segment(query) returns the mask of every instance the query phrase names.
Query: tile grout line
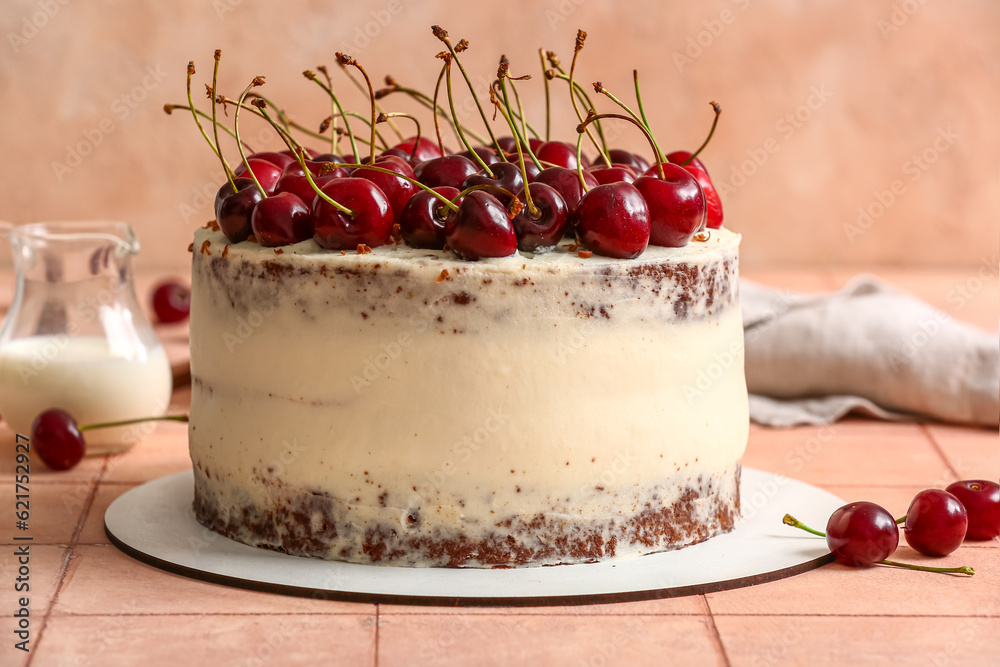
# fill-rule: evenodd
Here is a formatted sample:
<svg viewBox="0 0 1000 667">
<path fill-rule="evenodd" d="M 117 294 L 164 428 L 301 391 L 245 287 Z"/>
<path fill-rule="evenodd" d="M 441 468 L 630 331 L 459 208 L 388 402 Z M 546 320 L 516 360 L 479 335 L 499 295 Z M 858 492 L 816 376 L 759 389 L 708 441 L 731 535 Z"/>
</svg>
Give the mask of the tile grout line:
<svg viewBox="0 0 1000 667">
<path fill-rule="evenodd" d="M 702 594 L 701 596 L 708 614 L 708 620 L 711 632 L 716 645 L 721 653 L 725 667 L 731 667 L 731 662 L 715 621 L 714 614 L 709 603 L 706 595 Z"/>
<path fill-rule="evenodd" d="M 376 604 L 375 607 L 374 630 L 374 642 L 373 663 L 374 667 L 378 667 L 379 657 L 379 651 L 380 631 L 379 633 L 381 604 Z"/>
<path fill-rule="evenodd" d="M 935 451 L 944 462 L 948 470 L 954 475 L 956 480 L 961 479 L 961 476 L 952 464 L 950 460 L 937 440 L 924 423 L 920 423 L 919 426 L 921 431 L 930 442 Z"/>
<path fill-rule="evenodd" d="M 44 637 L 44 633 L 62 591 L 72 561 L 74 557 L 77 543 L 96 498 L 101 481 L 109 466 L 110 456 L 106 455 L 83 507 L 80 517 L 68 544 L 66 556 L 58 574 L 58 579 L 54 593 L 44 615 L 35 640 L 35 651 L 30 653 L 25 667 L 31 667 L 36 653 Z"/>
</svg>

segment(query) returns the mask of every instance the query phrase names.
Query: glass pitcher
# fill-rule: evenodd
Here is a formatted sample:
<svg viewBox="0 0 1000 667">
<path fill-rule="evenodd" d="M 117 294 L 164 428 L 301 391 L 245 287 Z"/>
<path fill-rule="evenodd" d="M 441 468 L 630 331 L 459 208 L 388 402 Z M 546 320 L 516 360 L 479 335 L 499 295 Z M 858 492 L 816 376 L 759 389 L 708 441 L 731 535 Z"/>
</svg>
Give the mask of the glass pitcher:
<svg viewBox="0 0 1000 667">
<path fill-rule="evenodd" d="M 0 414 L 14 432 L 29 435 L 34 418 L 45 409 L 60 408 L 72 415 L 79 425 L 164 415 L 172 392 L 172 371 L 165 353 L 136 299 L 131 262 L 140 247 L 132 227 L 122 222 L 58 222 L 6 227 L 13 251 L 16 285 L 11 307 L 0 331 Z M 85 435 L 88 455 L 125 451 L 153 428 L 150 422 L 128 426 L 90 430 Z"/>
</svg>

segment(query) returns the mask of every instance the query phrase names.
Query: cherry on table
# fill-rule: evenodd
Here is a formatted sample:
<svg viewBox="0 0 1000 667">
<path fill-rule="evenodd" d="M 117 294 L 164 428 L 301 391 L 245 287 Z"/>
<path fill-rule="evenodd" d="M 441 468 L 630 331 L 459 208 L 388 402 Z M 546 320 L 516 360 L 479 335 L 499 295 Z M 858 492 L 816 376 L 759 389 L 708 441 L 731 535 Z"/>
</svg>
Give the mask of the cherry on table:
<svg viewBox="0 0 1000 667">
<path fill-rule="evenodd" d="M 889 512 L 877 504 L 865 501 L 850 503 L 836 510 L 829 519 L 826 530 L 826 539 L 828 547 L 838 562 L 851 566 L 867 566 L 884 560 L 896 550 L 899 540 L 899 531 L 894 518 Z"/>
<path fill-rule="evenodd" d="M 620 182 L 595 187 L 585 194 L 570 219 L 575 231 L 578 242 L 586 248 L 600 255 L 617 258 L 636 258 L 645 250 L 650 240 L 650 212 L 645 200 L 639 190 L 632 184 Z"/>
<path fill-rule="evenodd" d="M 468 192 L 456 213 L 447 219 L 445 229 L 447 245 L 460 257 L 466 260 L 476 260 L 488 257 L 507 257 L 517 252 L 517 240 L 515 231 L 505 207 L 496 197 L 482 190 Z"/>
<path fill-rule="evenodd" d="M 263 247 L 276 247 L 304 241 L 312 237 L 314 233 L 313 221 L 310 207 L 297 195 L 283 191 L 259 202 L 252 213 L 251 224 L 254 236 Z"/>
<path fill-rule="evenodd" d="M 421 189 L 406 203 L 399 217 L 400 233 L 406 244 L 413 248 L 442 249 L 446 242 L 445 231 L 446 222 L 454 213 L 435 196 Z M 434 191 L 453 201 L 461 193 L 457 188 L 446 186 L 433 187 Z M 462 200 L 454 202 L 460 206 Z"/>
<path fill-rule="evenodd" d="M 51 409 L 38 414 L 31 427 L 31 442 L 33 450 L 50 469 L 57 470 L 67 470 L 78 464 L 83 457 L 86 449 L 83 437 L 75 420 L 65 411 L 58 409 Z"/>
<path fill-rule="evenodd" d="M 956 550 L 964 540 L 968 526 L 968 515 L 966 509 L 955 495 L 940 489 L 927 489 L 917 494 L 912 500 L 906 515 L 904 534 L 907 543 L 920 553 L 931 556 L 945 556 Z"/>
<path fill-rule="evenodd" d="M 955 496 L 966 509 L 968 517 L 968 526 L 965 540 L 989 540 L 1000 536 L 1000 484 L 986 480 L 962 480 L 950 484 L 945 490 Z"/>
<path fill-rule="evenodd" d="M 190 290 L 185 285 L 173 280 L 160 282 L 154 289 L 152 295 L 152 306 L 158 321 L 164 323 L 176 323 L 188 319 L 190 311 Z"/>
</svg>

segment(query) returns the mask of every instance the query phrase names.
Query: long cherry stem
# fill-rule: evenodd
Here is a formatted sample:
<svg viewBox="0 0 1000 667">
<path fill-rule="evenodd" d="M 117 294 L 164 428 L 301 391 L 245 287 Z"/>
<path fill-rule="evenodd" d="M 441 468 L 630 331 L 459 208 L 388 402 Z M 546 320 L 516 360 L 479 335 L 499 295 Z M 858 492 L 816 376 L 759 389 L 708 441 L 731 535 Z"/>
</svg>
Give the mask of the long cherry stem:
<svg viewBox="0 0 1000 667">
<path fill-rule="evenodd" d="M 445 150 L 442 137 L 439 120 L 440 116 L 438 112 L 439 107 L 438 103 L 440 87 L 446 73 L 447 63 L 445 63 L 441 69 L 434 89 L 432 111 L 435 130 L 438 143 L 438 147 L 441 154 L 445 156 Z M 457 128 L 455 130 L 457 136 Z"/>
<path fill-rule="evenodd" d="M 578 132 L 582 133 L 586 126 L 598 119 L 607 118 L 615 118 L 620 120 L 624 120 L 631 123 L 640 129 L 649 142 L 656 158 L 656 163 L 660 180 L 664 180 L 663 161 L 658 149 L 653 138 L 640 121 L 628 116 L 620 114 L 595 114 L 592 109 L 587 118 L 578 128 Z"/>
<path fill-rule="evenodd" d="M 190 106 L 167 103 L 163 106 L 165 114 L 172 115 L 173 110 L 193 110 L 196 115 L 209 121 L 211 120 L 211 116 L 197 109 L 194 109 Z M 236 136 L 234 132 L 224 125 L 220 128 L 235 140 Z M 245 147 L 253 153 L 253 149 L 249 143 L 244 141 L 243 143 Z M 208 141 L 214 152 L 214 146 L 206 133 L 205 137 Z"/>
<path fill-rule="evenodd" d="M 185 108 L 191 110 L 196 124 L 203 137 L 209 145 L 216 157 L 220 157 L 220 152 L 217 146 L 209 137 L 199 119 L 199 114 L 205 116 L 202 112 L 197 111 L 194 106 L 191 89 L 192 78 L 195 72 L 194 61 L 189 61 L 187 68 L 187 91 L 188 107 L 175 107 L 178 108 Z M 165 104 L 164 111 L 170 115 L 171 112 Z M 213 119 L 210 117 L 206 116 L 206 118 Z"/>
<path fill-rule="evenodd" d="M 353 58 L 338 51 L 335 56 L 342 67 L 352 66 L 358 69 L 364 78 L 367 85 L 370 98 L 371 116 L 371 134 L 370 143 L 371 149 L 369 159 L 369 163 L 374 165 L 375 161 L 375 149 L 376 121 L 377 115 L 374 91 L 371 81 L 363 67 Z M 356 162 L 358 156 L 355 154 Z"/>
<path fill-rule="evenodd" d="M 377 92 L 377 98 L 396 92 L 404 94 L 410 97 L 426 108 L 432 110 L 436 109 L 448 122 L 457 135 L 457 119 L 450 116 L 442 106 L 435 106 L 431 98 L 425 94 L 417 90 L 400 86 L 393 84 L 390 88 L 382 89 Z M 482 144 L 487 144 L 486 139 L 479 134 L 468 127 L 462 126 L 467 135 Z"/>
<path fill-rule="evenodd" d="M 360 158 L 355 138 L 346 114 L 338 98 L 334 93 L 332 88 L 326 85 L 316 77 L 315 73 L 310 70 L 307 70 L 302 73 L 306 78 L 314 82 L 318 85 L 328 94 L 344 120 L 351 146 L 352 151 L 352 155 L 357 162 Z"/>
<path fill-rule="evenodd" d="M 357 213 L 335 201 L 320 189 L 314 180 L 305 160 L 305 152 L 302 147 L 293 145 L 293 141 L 289 135 L 279 127 L 266 111 L 266 103 L 259 98 L 254 101 L 254 105 L 260 110 L 261 114 L 273 127 L 295 156 L 299 164 L 302 168 L 307 181 L 318 196 L 342 213 L 354 219 Z"/>
<path fill-rule="evenodd" d="M 363 94 L 367 93 L 366 88 L 346 66 L 338 61 L 338 63 L 343 71 L 359 91 Z M 392 121 L 390 116 L 388 124 L 395 134 L 400 142 L 404 140 L 405 138 L 394 121 Z M 384 109 L 375 101 L 375 108 L 378 113 L 384 113 Z"/>
<path fill-rule="evenodd" d="M 603 87 L 602 83 L 599 81 L 593 84 L 596 93 L 605 95 L 621 108 L 634 120 L 640 124 L 650 139 L 656 156 L 659 161 L 667 161 L 658 144 L 652 131 L 639 115 L 635 114 L 631 109 L 618 98 L 609 91 Z M 660 172 L 662 179 L 662 166 Z"/>
<path fill-rule="evenodd" d="M 688 158 L 680 166 L 685 166 L 697 157 L 708 144 L 713 136 L 718 123 L 719 117 L 721 113 L 721 106 L 713 101 L 709 103 L 712 105 L 715 114 L 709 134 L 699 148 Z"/>
<path fill-rule="evenodd" d="M 339 145 L 340 134 L 336 132 L 335 117 L 336 119 L 336 107 L 331 97 L 331 112 L 330 119 L 333 126 L 330 137 L 330 150 L 331 154 L 336 153 Z M 325 65 L 318 65 L 317 69 L 324 77 L 328 86 L 332 89 L 333 85 L 331 77 L 328 70 Z M 323 133 L 322 127 L 319 134 Z"/>
<path fill-rule="evenodd" d="M 236 134 L 238 147 L 241 158 L 246 169 L 264 200 L 269 196 L 261 185 L 249 163 L 239 137 L 240 133 L 239 126 L 239 117 L 241 109 L 244 107 L 244 100 L 251 89 L 264 84 L 264 77 L 256 76 L 252 81 L 243 91 L 238 101 L 234 117 L 234 129 Z"/>
<path fill-rule="evenodd" d="M 539 48 L 539 56 L 542 68 L 545 97 L 545 135 L 544 139 L 546 142 L 550 140 L 551 122 L 550 81 L 545 74 L 546 69 L 544 52 L 542 48 Z"/>
<path fill-rule="evenodd" d="M 109 422 L 104 422 L 79 426 L 78 430 L 82 432 L 95 429 L 117 427 L 153 421 L 165 421 L 188 422 L 190 418 L 186 415 L 174 415 L 170 416 L 148 417 Z"/>
<path fill-rule="evenodd" d="M 531 197 L 528 177 L 525 165 L 521 142 L 518 138 L 518 132 L 508 112 L 500 102 L 491 88 L 490 95 L 491 101 L 507 123 L 515 137 L 515 143 L 518 155 L 519 165 L 521 171 L 524 184 L 524 193 L 529 215 L 531 219 L 536 220 L 540 218 L 540 212 L 534 204 Z M 504 66 L 506 61 L 504 58 L 501 62 L 501 71 L 497 73 L 502 86 L 506 74 Z"/>
<path fill-rule="evenodd" d="M 457 54 L 460 51 L 464 51 L 468 46 L 468 42 L 464 39 L 459 42 L 459 48 L 454 47 L 451 43 L 447 31 L 436 25 L 432 27 L 433 35 L 445 44 L 455 61 L 458 65 L 481 116 L 491 140 L 501 159 L 503 159 L 503 152 L 493 132 L 474 87 Z"/>
<path fill-rule="evenodd" d="M 483 171 L 491 178 L 495 178 L 494 174 L 487 164 L 471 146 L 461 129 L 461 124 L 457 125 L 459 137 L 463 144 Z M 449 104 L 453 116 L 457 118 L 454 103 L 451 80 L 451 56 L 444 58 L 445 62 L 445 77 Z M 447 56 L 449 54 L 442 54 Z"/>
<path fill-rule="evenodd" d="M 580 122 L 583 123 L 584 119 L 578 107 L 576 95 L 574 95 L 574 74 L 578 56 L 584 45 L 587 34 L 584 30 L 578 30 L 576 40 L 573 57 L 571 63 L 569 74 L 570 96 L 573 107 Z M 584 124 L 588 136 L 601 156 L 607 166 L 611 166 L 610 158 Z M 594 109 L 591 105 L 590 109 Z"/>
<path fill-rule="evenodd" d="M 376 123 L 391 122 L 391 118 L 398 117 L 406 118 L 414 122 L 416 129 L 416 136 L 413 147 L 410 153 L 409 160 L 412 162 L 415 158 L 416 152 L 419 147 L 421 139 L 421 126 L 419 120 L 414 116 L 410 114 L 402 112 L 389 112 L 391 113 L 380 112 L 376 119 Z"/>
<path fill-rule="evenodd" d="M 221 50 L 216 49 L 214 53 L 214 64 L 212 85 L 210 93 L 212 101 L 212 117 L 214 140 L 216 150 L 216 154 L 220 160 L 231 188 L 234 194 L 239 191 L 235 184 L 235 176 L 222 153 L 218 135 L 217 106 L 217 82 L 219 65 L 221 58 Z M 193 65 L 189 67 L 189 71 L 193 72 Z"/>
</svg>

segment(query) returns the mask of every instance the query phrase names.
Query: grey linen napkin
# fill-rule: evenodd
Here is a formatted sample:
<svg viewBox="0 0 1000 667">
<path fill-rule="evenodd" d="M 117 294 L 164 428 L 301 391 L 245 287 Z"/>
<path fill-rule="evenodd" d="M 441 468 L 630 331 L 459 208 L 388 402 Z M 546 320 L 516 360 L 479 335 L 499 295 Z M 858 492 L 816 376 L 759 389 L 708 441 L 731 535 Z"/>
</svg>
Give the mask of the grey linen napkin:
<svg viewBox="0 0 1000 667">
<path fill-rule="evenodd" d="M 852 412 L 889 420 L 937 419 L 942 421 L 996 427 L 1000 421 L 1000 336 L 957 321 L 919 299 L 895 289 L 873 277 L 860 275 L 838 292 L 814 296 L 767 288 L 743 279 L 740 284 L 746 347 L 746 368 L 751 420 L 766 425 L 829 424 Z"/>
</svg>

